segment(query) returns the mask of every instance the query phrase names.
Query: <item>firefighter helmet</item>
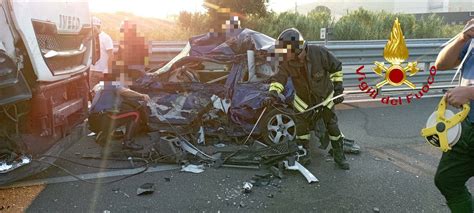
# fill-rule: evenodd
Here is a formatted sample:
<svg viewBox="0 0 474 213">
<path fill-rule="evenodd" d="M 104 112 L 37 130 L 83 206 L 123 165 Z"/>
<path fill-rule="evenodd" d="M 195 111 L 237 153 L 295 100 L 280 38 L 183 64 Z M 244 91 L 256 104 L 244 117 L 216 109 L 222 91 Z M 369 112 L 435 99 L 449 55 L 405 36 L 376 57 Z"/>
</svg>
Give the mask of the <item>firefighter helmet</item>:
<svg viewBox="0 0 474 213">
<path fill-rule="evenodd" d="M 301 53 L 304 49 L 306 45 L 306 42 L 303 37 L 301 33 L 295 28 L 289 28 L 281 32 L 281 33 L 278 37 L 278 47 L 280 48 L 284 48 L 289 49 L 287 45 L 291 45 L 291 51 L 295 53 L 297 55 Z"/>
</svg>

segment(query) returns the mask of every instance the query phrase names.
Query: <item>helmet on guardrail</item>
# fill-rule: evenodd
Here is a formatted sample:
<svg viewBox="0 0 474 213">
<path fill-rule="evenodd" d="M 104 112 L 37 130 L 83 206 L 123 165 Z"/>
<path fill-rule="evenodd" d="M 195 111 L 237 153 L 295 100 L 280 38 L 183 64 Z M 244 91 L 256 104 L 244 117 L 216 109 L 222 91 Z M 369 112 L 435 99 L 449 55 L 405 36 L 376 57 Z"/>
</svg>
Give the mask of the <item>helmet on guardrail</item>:
<svg viewBox="0 0 474 213">
<path fill-rule="evenodd" d="M 301 53 L 304 49 L 306 45 L 306 42 L 303 37 L 301 33 L 295 28 L 288 28 L 281 32 L 277 39 L 277 47 L 279 48 L 283 48 L 289 50 L 297 55 Z M 289 44 L 291 48 L 287 48 Z"/>
</svg>

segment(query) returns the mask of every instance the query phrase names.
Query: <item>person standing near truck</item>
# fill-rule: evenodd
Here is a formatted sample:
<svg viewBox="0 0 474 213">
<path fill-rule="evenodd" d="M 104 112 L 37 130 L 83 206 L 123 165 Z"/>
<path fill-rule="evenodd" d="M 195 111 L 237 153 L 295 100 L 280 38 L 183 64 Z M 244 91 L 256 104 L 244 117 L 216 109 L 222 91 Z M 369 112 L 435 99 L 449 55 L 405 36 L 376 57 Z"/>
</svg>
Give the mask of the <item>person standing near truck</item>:
<svg viewBox="0 0 474 213">
<path fill-rule="evenodd" d="M 144 75 L 146 70 L 148 69 L 149 61 L 149 50 L 147 42 L 144 36 L 138 31 L 137 27 L 137 23 L 129 20 L 125 20 L 121 23 L 120 30 L 120 42 L 118 51 L 116 59 L 114 63 L 114 69 L 118 69 L 122 72 L 126 72 L 132 79 L 136 79 Z"/>
<path fill-rule="evenodd" d="M 100 19 L 96 17 L 92 17 L 93 26 L 97 28 L 100 33 L 98 34 L 99 39 L 100 51 L 97 53 L 99 54 L 97 62 L 91 66 L 90 70 L 89 79 L 89 84 L 90 88 L 92 88 L 101 81 L 104 77 L 104 73 L 109 73 L 112 71 L 113 53 L 113 41 L 111 37 L 100 28 L 102 24 Z"/>
</svg>

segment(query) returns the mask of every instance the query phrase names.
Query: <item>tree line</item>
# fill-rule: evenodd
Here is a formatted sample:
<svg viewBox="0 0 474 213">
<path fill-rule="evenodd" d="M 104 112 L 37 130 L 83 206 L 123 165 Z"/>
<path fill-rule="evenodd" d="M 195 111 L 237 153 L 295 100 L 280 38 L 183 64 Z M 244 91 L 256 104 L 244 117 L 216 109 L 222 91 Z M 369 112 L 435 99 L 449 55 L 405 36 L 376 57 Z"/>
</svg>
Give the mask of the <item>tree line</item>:
<svg viewBox="0 0 474 213">
<path fill-rule="evenodd" d="M 463 25 L 449 25 L 443 22 L 443 18 L 434 14 L 423 16 L 418 21 L 413 14 L 392 13 L 384 11 L 370 11 L 362 8 L 349 12 L 337 20 L 326 7 L 318 7 L 306 14 L 300 14 L 293 12 L 285 12 L 281 13 L 267 12 L 263 15 L 259 14 L 248 14 L 242 21 L 242 27 L 249 28 L 263 33 L 275 38 L 278 36 L 281 31 L 287 28 L 294 27 L 300 30 L 307 40 L 320 40 L 320 28 L 331 28 L 330 40 L 365 40 L 388 39 L 394 21 L 397 17 L 401 24 L 402 29 L 406 38 L 414 39 L 421 38 L 447 38 L 452 37 L 462 29 Z M 207 32 L 209 28 L 211 17 L 206 13 L 197 13 L 181 12 L 177 21 L 181 29 L 189 36 Z"/>
<path fill-rule="evenodd" d="M 384 11 L 371 11 L 361 8 L 349 12 L 345 15 L 336 19 L 328 7 L 318 6 L 305 15 L 293 12 L 286 12 L 278 13 L 268 10 L 267 6 L 268 0 L 206 0 L 204 5 L 208 12 L 181 12 L 175 19 L 175 23 L 153 18 L 145 18 L 126 13 L 106 14 L 95 14 L 103 19 L 104 30 L 116 40 L 120 38 L 120 34 L 118 30 L 119 23 L 124 19 L 134 20 L 138 25 L 139 31 L 149 40 L 186 40 L 193 36 L 207 32 L 219 30 L 226 20 L 233 16 L 239 16 L 242 28 L 249 28 L 263 33 L 275 38 L 286 28 L 294 27 L 300 30 L 307 40 L 320 40 L 320 28 L 331 28 L 330 40 L 365 40 L 388 39 L 395 18 L 399 18 L 406 39 L 429 38 L 451 38 L 462 29 L 462 25 L 449 25 L 444 22 L 442 17 L 432 14 L 418 19 L 412 14 L 391 13 Z"/>
</svg>

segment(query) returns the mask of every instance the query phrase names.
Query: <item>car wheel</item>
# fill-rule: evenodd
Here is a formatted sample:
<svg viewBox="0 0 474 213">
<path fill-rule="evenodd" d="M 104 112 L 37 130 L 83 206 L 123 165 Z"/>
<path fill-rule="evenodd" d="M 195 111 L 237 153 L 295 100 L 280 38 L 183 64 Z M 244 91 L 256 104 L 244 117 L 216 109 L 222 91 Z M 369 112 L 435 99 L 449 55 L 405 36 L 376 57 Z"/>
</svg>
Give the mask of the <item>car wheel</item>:
<svg viewBox="0 0 474 213">
<path fill-rule="evenodd" d="M 297 125 L 295 117 L 292 113 L 294 113 L 290 110 L 284 109 L 272 109 L 263 117 L 261 125 L 262 131 L 263 142 L 270 145 L 275 144 L 281 143 L 288 139 L 288 140 L 292 140 L 296 138 L 296 133 Z"/>
</svg>

